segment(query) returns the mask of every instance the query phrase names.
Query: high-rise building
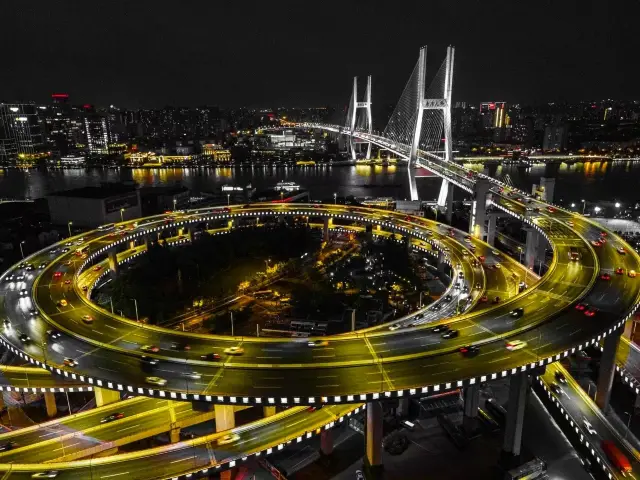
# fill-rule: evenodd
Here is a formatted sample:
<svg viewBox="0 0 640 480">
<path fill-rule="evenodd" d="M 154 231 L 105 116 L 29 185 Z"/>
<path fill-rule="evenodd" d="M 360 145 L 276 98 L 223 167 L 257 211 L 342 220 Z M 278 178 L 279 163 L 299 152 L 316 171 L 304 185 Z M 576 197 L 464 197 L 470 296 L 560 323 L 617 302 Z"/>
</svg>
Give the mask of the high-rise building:
<svg viewBox="0 0 640 480">
<path fill-rule="evenodd" d="M 562 151 L 566 149 L 567 145 L 567 126 L 563 124 L 549 125 L 545 129 L 543 141 L 543 151 Z"/>
<path fill-rule="evenodd" d="M 89 153 L 94 154 L 109 154 L 109 144 L 111 140 L 109 124 L 107 117 L 93 112 L 85 113 L 84 121 L 85 127 L 85 132 Z"/>
<path fill-rule="evenodd" d="M 29 165 L 42 156 L 44 148 L 37 108 L 34 104 L 8 104 L 0 103 L 0 163 L 5 164 Z"/>
<path fill-rule="evenodd" d="M 506 109 L 506 103 L 501 101 L 499 102 L 482 102 L 480 105 L 479 111 L 481 118 L 482 124 L 485 129 L 496 128 L 503 128 L 507 126 L 508 122 L 508 117 Z"/>
</svg>

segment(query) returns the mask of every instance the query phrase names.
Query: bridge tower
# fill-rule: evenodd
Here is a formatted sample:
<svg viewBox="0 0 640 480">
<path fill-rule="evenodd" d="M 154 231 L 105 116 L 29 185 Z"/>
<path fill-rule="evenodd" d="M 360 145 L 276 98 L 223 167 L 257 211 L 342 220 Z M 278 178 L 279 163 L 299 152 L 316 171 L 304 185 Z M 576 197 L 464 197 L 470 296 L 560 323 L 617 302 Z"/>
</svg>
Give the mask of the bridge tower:
<svg viewBox="0 0 640 480">
<path fill-rule="evenodd" d="M 372 78 L 370 74 L 367 78 L 367 86 L 365 92 L 364 101 L 358 102 L 358 77 L 354 77 L 352 94 L 346 118 L 346 127 L 350 133 L 349 144 L 352 160 L 356 160 L 356 142 L 353 133 L 356 129 L 361 131 L 365 131 L 369 134 L 372 134 L 372 114 L 371 110 L 372 98 Z M 370 160 L 372 144 L 368 142 L 366 158 Z M 358 117 L 358 109 L 364 110 L 364 114 Z"/>
</svg>

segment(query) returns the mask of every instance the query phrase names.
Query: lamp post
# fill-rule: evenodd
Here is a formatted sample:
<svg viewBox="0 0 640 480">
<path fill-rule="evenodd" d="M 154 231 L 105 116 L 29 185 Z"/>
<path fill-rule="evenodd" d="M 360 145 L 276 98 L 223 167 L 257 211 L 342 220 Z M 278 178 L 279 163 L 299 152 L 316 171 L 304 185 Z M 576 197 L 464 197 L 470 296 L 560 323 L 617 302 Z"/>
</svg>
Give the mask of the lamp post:
<svg viewBox="0 0 640 480">
<path fill-rule="evenodd" d="M 136 314 L 136 321 L 139 321 L 138 309 L 137 304 L 137 300 L 134 298 L 131 299 L 134 301 L 135 312 Z"/>
<path fill-rule="evenodd" d="M 26 242 L 25 241 L 21 241 L 20 244 L 19 244 L 22 257 L 24 260 L 24 254 L 22 245 Z"/>
<path fill-rule="evenodd" d="M 69 237 L 73 236 L 72 235 L 71 230 L 71 225 L 74 223 L 71 221 L 69 221 L 68 224 Z"/>
<path fill-rule="evenodd" d="M 333 197 L 334 195 L 334 205 L 338 204 L 337 203 L 337 193 L 334 192 Z"/>
<path fill-rule="evenodd" d="M 173 207 L 174 213 L 176 209 L 177 199 L 174 198 L 173 201 Z"/>
<path fill-rule="evenodd" d="M 120 209 L 121 218 L 121 222 L 125 221 L 123 219 L 123 213 L 125 209 L 123 208 Z"/>
<path fill-rule="evenodd" d="M 586 205 L 586 201 L 583 199 L 581 199 L 582 204 L 583 204 L 582 209 L 582 213 L 584 216 Z"/>
<path fill-rule="evenodd" d="M 228 206 L 230 206 L 230 195 L 228 192 L 227 196 L 228 202 Z"/>
<path fill-rule="evenodd" d="M 234 336 L 234 324 L 233 313 L 234 312 L 230 311 L 231 329 L 231 336 Z"/>
</svg>

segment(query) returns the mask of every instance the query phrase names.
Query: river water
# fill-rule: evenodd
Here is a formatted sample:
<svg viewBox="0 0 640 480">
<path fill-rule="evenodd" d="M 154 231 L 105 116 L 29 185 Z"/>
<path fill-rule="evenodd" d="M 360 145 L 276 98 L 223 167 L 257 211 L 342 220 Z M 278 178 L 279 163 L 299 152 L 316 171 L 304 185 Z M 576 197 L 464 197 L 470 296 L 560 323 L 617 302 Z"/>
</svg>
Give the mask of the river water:
<svg viewBox="0 0 640 480">
<path fill-rule="evenodd" d="M 285 168 L 266 167 L 244 168 L 191 168 L 157 169 L 102 168 L 57 170 L 0 170 L 0 197 L 39 198 L 55 191 L 88 186 L 97 186 L 103 182 L 134 181 L 143 186 L 150 186 L 183 184 L 193 192 L 218 192 L 220 187 L 225 184 L 244 186 L 250 183 L 259 191 L 273 186 L 280 181 L 293 181 L 308 189 L 314 199 L 332 198 L 335 192 L 340 196 L 392 196 L 398 198 L 408 198 L 407 168 L 401 166 L 348 166 Z M 513 165 L 504 165 L 492 170 L 493 176 L 504 179 L 507 174 L 514 185 L 528 190 L 543 176 L 556 177 L 556 200 L 570 202 L 585 199 L 592 202 L 601 201 L 619 201 L 628 205 L 640 200 L 640 163 L 619 161 L 613 162 L 591 162 L 568 165 L 520 167 Z M 421 198 L 428 200 L 437 198 L 440 181 L 437 177 L 418 178 L 418 187 Z M 456 189 L 456 199 L 462 199 L 466 194 Z M 482 165 L 475 165 L 475 169 L 482 169 Z"/>
</svg>

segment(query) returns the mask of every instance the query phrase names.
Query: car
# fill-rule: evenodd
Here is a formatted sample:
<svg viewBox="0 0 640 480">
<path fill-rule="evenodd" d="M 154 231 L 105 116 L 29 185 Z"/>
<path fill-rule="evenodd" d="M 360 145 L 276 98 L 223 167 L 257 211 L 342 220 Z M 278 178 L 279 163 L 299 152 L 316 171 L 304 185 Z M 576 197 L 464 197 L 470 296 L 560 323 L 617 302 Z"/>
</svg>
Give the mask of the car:
<svg viewBox="0 0 640 480">
<path fill-rule="evenodd" d="M 510 312 L 510 316 L 514 318 L 519 318 L 523 316 L 524 314 L 524 308 L 520 307 L 518 307 Z"/>
<path fill-rule="evenodd" d="M 23 281 L 25 278 L 25 276 L 21 274 L 19 276 L 18 274 L 15 278 L 16 281 Z"/>
<path fill-rule="evenodd" d="M 29 264 L 31 263 L 27 264 L 26 268 L 24 268 L 28 271 L 32 271 L 34 268 L 33 264 Z"/>
<path fill-rule="evenodd" d="M 615 269 L 615 274 L 620 275 L 624 275 L 625 271 L 624 268 L 620 267 L 619 267 Z"/>
<path fill-rule="evenodd" d="M 50 471 L 42 472 L 38 472 L 31 475 L 31 478 L 56 478 L 60 472 L 56 470 L 48 470 Z"/>
<path fill-rule="evenodd" d="M 72 265 L 72 261 L 68 260 L 70 261 L 66 261 L 63 263 L 65 266 L 69 266 Z"/>
<path fill-rule="evenodd" d="M 0 452 L 5 452 L 11 450 L 17 446 L 16 442 L 10 441 L 0 445 Z"/>
<path fill-rule="evenodd" d="M 89 286 L 86 285 L 82 286 L 82 290 L 83 292 L 87 292 L 88 291 L 88 287 Z"/>
<path fill-rule="evenodd" d="M 571 227 L 574 227 L 574 222 L 570 220 L 568 222 L 567 220 L 567 225 Z"/>
<path fill-rule="evenodd" d="M 14 280 L 14 275 L 8 275 L 5 277 L 5 281 L 7 282 L 10 282 Z"/>
<path fill-rule="evenodd" d="M 557 395 L 559 395 L 563 393 L 563 390 L 561 386 L 554 382 L 550 384 L 550 389 Z"/>
<path fill-rule="evenodd" d="M 97 265 L 93 267 L 93 271 L 97 271 L 96 272 L 101 270 L 102 268 L 102 266 L 101 265 Z"/>
<path fill-rule="evenodd" d="M 18 266 L 18 268 L 20 268 L 21 269 L 26 267 L 26 263 L 25 262 L 21 262 Z"/>
<path fill-rule="evenodd" d="M 47 337 L 48 337 L 53 340 L 55 340 L 61 337 L 62 335 L 60 332 L 54 329 L 49 329 L 51 330 L 47 330 Z"/>
<path fill-rule="evenodd" d="M 83 315 L 81 318 L 83 322 L 87 323 L 91 323 L 95 320 L 94 319 L 91 315 Z"/>
<path fill-rule="evenodd" d="M 479 255 L 481 256 L 478 256 L 478 260 L 482 263 L 484 263 L 486 259 L 487 258 L 483 255 Z"/>
<path fill-rule="evenodd" d="M 43 262 L 39 265 L 39 269 L 43 269 L 46 268 L 47 264 L 47 262 Z"/>
<path fill-rule="evenodd" d="M 499 251 L 494 249 L 494 250 L 491 251 L 491 253 L 495 256 L 499 256 L 500 254 L 500 252 Z"/>
<path fill-rule="evenodd" d="M 31 341 L 31 337 L 28 335 L 24 333 L 18 333 L 18 337 L 21 342 L 23 343 L 27 343 Z"/>
<path fill-rule="evenodd" d="M 595 240 L 591 242 L 593 246 L 598 247 L 602 245 L 601 241 Z"/>
<path fill-rule="evenodd" d="M 224 349 L 224 353 L 231 355 L 240 355 L 244 353 L 244 349 L 242 347 L 238 347 L 234 346 L 235 347 L 229 347 Z"/>
<path fill-rule="evenodd" d="M 328 346 L 329 342 L 325 340 L 312 340 L 308 341 L 308 346 L 311 347 L 323 347 Z"/>
<path fill-rule="evenodd" d="M 622 255 L 626 255 L 626 250 L 623 248 L 621 247 L 617 249 L 617 252 Z"/>
<path fill-rule="evenodd" d="M 58 307 L 59 306 L 62 307 L 66 307 L 68 305 L 68 301 L 67 303 L 66 299 L 62 299 L 57 302 Z"/>
<path fill-rule="evenodd" d="M 495 269 L 499 269 L 501 268 L 501 264 L 499 263 L 495 263 L 494 266 Z"/>
<path fill-rule="evenodd" d="M 240 436 L 236 433 L 229 433 L 217 439 L 216 444 L 222 446 L 220 445 L 224 445 L 232 443 L 240 439 Z"/>
<path fill-rule="evenodd" d="M 101 419 L 100 423 L 108 423 L 121 419 L 125 417 L 125 414 L 122 412 L 117 412 L 119 413 L 114 413 L 107 416 Z"/>
<path fill-rule="evenodd" d="M 9 319 L 7 318 L 6 317 L 3 321 L 3 324 L 5 328 L 10 329 L 11 327 L 11 323 Z"/>
<path fill-rule="evenodd" d="M 146 355 L 142 355 L 141 358 L 141 362 L 142 360 L 143 364 L 153 366 L 157 365 L 159 362 L 159 360 L 155 358 L 144 356 Z"/>
<path fill-rule="evenodd" d="M 441 337 L 444 339 L 448 339 L 455 338 L 459 336 L 459 331 L 454 329 L 451 329 L 441 334 Z"/>
<path fill-rule="evenodd" d="M 597 309 L 593 307 L 590 307 L 584 311 L 585 316 L 592 317 L 596 315 L 597 311 Z"/>
<path fill-rule="evenodd" d="M 480 303 L 484 303 L 488 302 L 488 296 L 486 295 L 484 295 L 480 297 L 479 300 Z"/>
<path fill-rule="evenodd" d="M 601 237 L 605 237 L 609 234 L 605 231 L 601 231 L 600 234 Z"/>
<path fill-rule="evenodd" d="M 575 307 L 576 310 L 583 311 L 589 308 L 588 304 L 582 303 L 578 303 Z"/>
<path fill-rule="evenodd" d="M 53 278 L 58 278 L 62 276 L 64 274 L 60 271 L 56 271 L 53 276 L 55 277 Z"/>
<path fill-rule="evenodd" d="M 479 290 L 483 289 L 482 288 L 482 284 L 481 283 L 477 283 L 474 285 L 474 289 Z"/>
<path fill-rule="evenodd" d="M 221 356 L 217 353 L 212 352 L 204 355 L 201 355 L 201 359 L 206 360 L 212 361 L 213 360 L 220 360 L 221 358 Z"/>
<path fill-rule="evenodd" d="M 365 478 L 363 472 L 360 470 L 356 470 L 355 475 L 355 480 L 365 480 Z"/>
<path fill-rule="evenodd" d="M 562 384 L 567 384 L 567 381 L 565 375 L 561 372 L 555 372 L 554 376 L 556 380 L 557 381 Z"/>
<path fill-rule="evenodd" d="M 75 367 L 79 364 L 78 363 L 75 359 L 69 358 L 64 358 L 63 362 L 64 366 L 71 367 Z"/>
<path fill-rule="evenodd" d="M 191 348 L 189 344 L 175 342 L 171 344 L 171 348 L 174 350 L 183 351 L 189 351 Z"/>
<path fill-rule="evenodd" d="M 628 276 L 631 278 L 635 278 L 637 274 L 635 270 L 629 270 L 628 272 Z"/>
<path fill-rule="evenodd" d="M 506 346 L 507 350 L 512 351 L 519 350 L 526 347 L 527 343 L 521 340 L 514 340 L 506 342 Z"/>
<path fill-rule="evenodd" d="M 589 434 L 593 435 L 597 434 L 597 432 L 593 426 L 588 420 L 586 417 L 583 417 L 583 424 L 585 428 Z"/>
<path fill-rule="evenodd" d="M 152 345 L 143 345 L 140 349 L 144 352 L 148 352 L 155 353 L 159 352 L 160 348 L 158 346 Z"/>
<path fill-rule="evenodd" d="M 200 373 L 196 372 L 187 372 L 189 373 L 184 373 L 184 376 L 189 378 L 193 380 L 197 380 L 201 379 L 202 375 Z"/>
<path fill-rule="evenodd" d="M 166 379 L 160 377 L 152 376 L 150 377 L 146 377 L 145 380 L 148 383 L 153 385 L 162 386 L 166 385 L 167 381 Z"/>
<path fill-rule="evenodd" d="M 557 210 L 554 207 L 550 206 L 547 207 L 548 212 L 553 213 Z"/>
<path fill-rule="evenodd" d="M 498 296 L 494 297 L 494 298 L 492 302 L 493 304 L 497 304 L 500 303 L 501 299 L 499 296 Z"/>
<path fill-rule="evenodd" d="M 61 251 L 63 253 L 67 253 L 69 252 L 69 248 L 62 248 Z"/>
<path fill-rule="evenodd" d="M 442 307 L 440 303 L 434 303 L 433 305 L 429 307 L 429 310 L 432 311 L 440 311 Z"/>
<path fill-rule="evenodd" d="M 402 325 L 398 323 L 396 324 L 391 325 L 387 328 L 391 331 L 395 331 L 401 328 L 402 326 Z"/>
<path fill-rule="evenodd" d="M 443 300 L 447 302 L 449 302 L 453 300 L 453 296 L 450 294 L 448 294 L 444 296 Z"/>
<path fill-rule="evenodd" d="M 27 289 L 23 289 L 19 291 L 21 297 L 22 296 L 27 296 L 29 292 L 28 291 Z"/>
<path fill-rule="evenodd" d="M 440 333 L 449 330 L 449 326 L 445 324 L 441 324 L 433 327 L 429 330 L 433 333 Z"/>
<path fill-rule="evenodd" d="M 71 280 L 70 279 L 66 279 L 64 282 L 65 285 L 67 285 L 71 284 Z"/>
<path fill-rule="evenodd" d="M 610 281 L 611 279 L 611 275 L 607 272 L 605 272 L 600 275 L 600 279 L 606 281 Z"/>
<path fill-rule="evenodd" d="M 459 352 L 463 354 L 465 356 L 472 356 L 476 355 L 479 351 L 479 346 L 475 345 L 467 345 L 460 347 Z"/>
</svg>

